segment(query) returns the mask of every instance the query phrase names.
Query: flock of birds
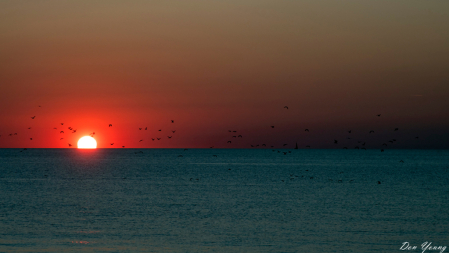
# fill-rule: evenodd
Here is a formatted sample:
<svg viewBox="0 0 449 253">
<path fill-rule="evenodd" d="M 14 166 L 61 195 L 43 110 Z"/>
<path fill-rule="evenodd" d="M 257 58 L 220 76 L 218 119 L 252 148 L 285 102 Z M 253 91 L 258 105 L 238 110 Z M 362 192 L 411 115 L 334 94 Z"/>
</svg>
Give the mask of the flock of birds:
<svg viewBox="0 0 449 253">
<path fill-rule="evenodd" d="M 70 126 L 64 126 L 64 122 L 60 123 L 60 128 L 56 127 L 52 128 L 55 130 L 59 130 L 59 134 L 61 134 L 60 141 L 64 140 L 64 134 L 69 133 L 75 134 L 78 130 Z M 231 146 L 235 141 L 233 140 L 243 139 L 243 135 L 235 130 L 228 130 L 229 138 L 225 143 L 229 145 L 226 147 L 233 147 Z M 263 143 L 257 144 L 249 144 L 248 148 L 272 148 L 279 147 L 279 145 L 274 145 Z M 280 150 L 273 149 L 272 152 L 284 153 L 282 154 L 286 155 L 292 152 L 284 150 L 288 148 L 292 148 L 291 144 L 283 143 Z M 159 141 L 163 138 L 172 139 L 176 132 L 176 130 L 170 130 L 170 134 L 165 137 L 158 136 L 154 137 L 150 137 L 151 141 Z M 393 138 L 386 141 L 379 148 L 382 153 L 387 146 L 394 144 L 397 140 Z M 358 140 L 356 145 L 352 148 L 366 150 L 366 141 L 362 140 Z M 348 136 L 345 138 L 349 140 L 352 139 L 350 136 L 353 132 L 353 130 L 347 130 Z M 138 131 L 147 131 L 149 127 L 137 127 Z M 312 131 L 308 128 L 304 128 L 304 133 L 309 133 Z M 334 144 L 339 144 L 340 140 L 335 138 L 333 141 Z M 370 135 L 375 133 L 375 130 L 371 130 L 367 133 Z M 146 138 L 140 139 L 136 142 L 138 143 L 143 142 Z M 67 143 L 68 148 L 75 146 L 71 143 Z M 97 133 L 93 132 L 89 134 L 92 138 Z M 10 133 L 9 136 L 14 136 L 18 135 L 18 133 Z M 162 129 L 158 129 L 157 131 L 158 135 L 162 133 Z M 393 132 L 399 131 L 398 127 L 393 128 Z M 114 146 L 116 142 L 109 142 L 110 146 Z M 282 109 L 289 110 L 289 106 L 284 106 Z M 268 127 L 275 130 L 275 125 L 272 125 Z M 346 146 L 340 147 L 344 149 L 349 149 L 350 147 Z M 304 147 L 307 148 L 311 148 L 310 143 Z M 108 126 L 110 128 L 114 127 L 111 122 Z M 36 116 L 31 116 L 31 120 L 35 120 Z M 170 120 L 171 124 L 175 124 L 174 120 Z M 33 137 L 29 137 L 29 141 L 33 141 Z M 297 142 L 294 149 L 298 149 Z M 381 117 L 381 114 L 377 114 L 376 117 Z M 121 145 L 122 148 L 125 148 L 125 145 Z M 32 127 L 28 127 L 28 130 L 32 129 Z M 211 146 L 208 148 L 213 148 L 216 146 Z M 416 139 L 420 138 L 417 135 Z"/>
</svg>

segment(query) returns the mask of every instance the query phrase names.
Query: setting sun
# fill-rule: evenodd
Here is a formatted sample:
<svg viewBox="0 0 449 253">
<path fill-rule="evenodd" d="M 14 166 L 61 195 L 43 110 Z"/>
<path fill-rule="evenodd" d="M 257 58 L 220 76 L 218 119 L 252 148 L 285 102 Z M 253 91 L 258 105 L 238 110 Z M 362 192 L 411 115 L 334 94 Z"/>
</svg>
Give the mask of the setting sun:
<svg viewBox="0 0 449 253">
<path fill-rule="evenodd" d="M 81 138 L 80 138 L 77 144 L 79 149 L 95 149 L 97 147 L 97 143 L 95 139 L 89 136 L 85 136 Z"/>
</svg>

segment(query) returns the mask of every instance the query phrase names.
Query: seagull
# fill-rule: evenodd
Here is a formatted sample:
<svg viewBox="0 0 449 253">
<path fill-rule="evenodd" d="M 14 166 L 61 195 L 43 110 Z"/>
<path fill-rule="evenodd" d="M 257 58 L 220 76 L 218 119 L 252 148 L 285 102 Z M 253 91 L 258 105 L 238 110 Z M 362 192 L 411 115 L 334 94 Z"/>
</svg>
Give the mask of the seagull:
<svg viewBox="0 0 449 253">
<path fill-rule="evenodd" d="M 289 145 L 287 144 L 283 144 L 283 146 Z"/>
<path fill-rule="evenodd" d="M 238 135 L 238 138 L 242 138 L 242 135 Z"/>
<path fill-rule="evenodd" d="M 33 116 L 31 118 L 33 119 L 37 116 Z"/>
<path fill-rule="evenodd" d="M 14 133 L 14 135 L 17 135 L 17 133 Z"/>
<path fill-rule="evenodd" d="M 64 131 L 60 131 L 60 133 L 64 133 Z"/>
<path fill-rule="evenodd" d="M 72 133 L 76 133 L 77 130 L 76 129 L 72 131 Z"/>
<path fill-rule="evenodd" d="M 288 106 L 284 106 L 284 108 L 288 109 Z"/>
<path fill-rule="evenodd" d="M 173 131 L 171 132 L 174 133 L 177 131 L 175 130 Z"/>
<path fill-rule="evenodd" d="M 171 136 L 167 136 L 169 139 L 173 137 Z"/>
<path fill-rule="evenodd" d="M 227 143 L 233 143 L 231 141 L 227 141 Z"/>
<path fill-rule="evenodd" d="M 162 138 L 157 138 L 157 140 L 160 140 Z"/>
<path fill-rule="evenodd" d="M 151 137 L 152 141 L 153 141 L 156 139 L 152 138 Z"/>
</svg>

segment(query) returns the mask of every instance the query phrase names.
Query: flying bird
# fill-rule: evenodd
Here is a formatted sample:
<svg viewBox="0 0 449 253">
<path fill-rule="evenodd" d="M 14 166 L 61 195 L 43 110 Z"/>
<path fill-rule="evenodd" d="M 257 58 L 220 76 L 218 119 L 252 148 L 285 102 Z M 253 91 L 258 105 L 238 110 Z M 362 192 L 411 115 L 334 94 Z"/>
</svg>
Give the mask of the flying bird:
<svg viewBox="0 0 449 253">
<path fill-rule="evenodd" d="M 139 130 L 142 130 L 142 128 L 139 128 Z"/>
<path fill-rule="evenodd" d="M 62 126 L 64 123 L 61 123 Z"/>
<path fill-rule="evenodd" d="M 152 141 L 153 141 L 156 139 L 152 138 L 151 137 Z"/>
<path fill-rule="evenodd" d="M 351 133 L 353 131 L 349 130 L 348 133 Z"/>
<path fill-rule="evenodd" d="M 145 127 L 145 130 L 147 130 L 147 127 Z"/>
<path fill-rule="evenodd" d="M 30 129 L 31 129 L 31 127 L 27 128 Z"/>
<path fill-rule="evenodd" d="M 109 124 L 109 127 L 112 127 L 112 124 Z"/>
<path fill-rule="evenodd" d="M 60 131 L 60 133 L 64 133 L 64 131 Z"/>
<path fill-rule="evenodd" d="M 376 115 L 379 117 L 382 115 L 380 114 Z"/>
<path fill-rule="evenodd" d="M 122 146 L 122 148 L 125 148 L 125 146 Z"/>
<path fill-rule="evenodd" d="M 72 144 L 68 144 L 70 148 L 72 145 Z"/>
<path fill-rule="evenodd" d="M 334 140 L 334 144 L 337 144 L 338 142 L 338 140 Z"/>
<path fill-rule="evenodd" d="M 174 120 L 171 120 L 171 123 L 174 123 Z"/>
<path fill-rule="evenodd" d="M 37 116 L 33 116 L 31 118 L 33 119 Z"/>
<path fill-rule="evenodd" d="M 60 140 L 63 140 L 65 138 L 60 138 Z"/>
<path fill-rule="evenodd" d="M 398 131 L 400 129 L 396 128 L 395 127 L 394 131 Z"/>
<path fill-rule="evenodd" d="M 306 132 L 309 132 L 309 129 L 305 129 Z"/>
<path fill-rule="evenodd" d="M 33 140 L 31 137 L 30 140 Z"/>
<path fill-rule="evenodd" d="M 112 145 L 114 145 L 114 143 L 109 144 Z"/>
<path fill-rule="evenodd" d="M 233 143 L 231 141 L 227 141 L 227 143 Z"/>
<path fill-rule="evenodd" d="M 271 128 L 274 128 L 274 126 L 271 126 Z"/>
<path fill-rule="evenodd" d="M 242 138 L 242 135 L 239 135 L 236 137 L 241 138 Z"/>
<path fill-rule="evenodd" d="M 374 133 L 374 131 L 372 130 L 368 133 Z"/>
<path fill-rule="evenodd" d="M 142 142 L 144 140 L 141 140 L 138 142 Z"/>
<path fill-rule="evenodd" d="M 171 136 L 167 136 L 169 139 L 173 137 Z"/>
<path fill-rule="evenodd" d="M 160 131 L 161 131 L 161 129 L 157 130 Z"/>
<path fill-rule="evenodd" d="M 283 146 L 289 145 L 287 144 L 283 144 Z"/>
<path fill-rule="evenodd" d="M 284 106 L 284 108 L 288 109 L 288 106 Z"/>
<path fill-rule="evenodd" d="M 157 140 L 160 140 L 162 138 L 157 138 Z"/>
<path fill-rule="evenodd" d="M 174 133 L 177 131 L 175 130 L 173 131 L 171 132 Z"/>
</svg>

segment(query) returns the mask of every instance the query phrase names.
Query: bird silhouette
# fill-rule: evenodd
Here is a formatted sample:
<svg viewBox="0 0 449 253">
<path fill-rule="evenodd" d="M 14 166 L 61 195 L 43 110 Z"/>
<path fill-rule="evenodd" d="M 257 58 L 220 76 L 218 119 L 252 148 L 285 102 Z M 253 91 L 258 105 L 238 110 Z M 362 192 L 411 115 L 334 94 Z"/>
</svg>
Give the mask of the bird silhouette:
<svg viewBox="0 0 449 253">
<path fill-rule="evenodd" d="M 305 129 L 306 132 L 309 132 L 309 129 Z"/>
<path fill-rule="evenodd" d="M 30 140 L 33 140 L 33 138 L 30 138 Z"/>
<path fill-rule="evenodd" d="M 368 132 L 370 133 L 374 133 L 374 131 L 372 130 L 370 131 Z"/>
<path fill-rule="evenodd" d="M 76 133 L 77 130 L 76 129 L 72 131 L 72 133 Z"/>
<path fill-rule="evenodd" d="M 114 143 L 109 144 L 112 145 L 114 145 Z"/>
<path fill-rule="evenodd" d="M 380 114 L 376 115 L 379 117 L 382 115 Z"/>
<path fill-rule="evenodd" d="M 63 140 L 65 138 L 60 138 L 60 140 Z"/>
<path fill-rule="evenodd" d="M 64 131 L 60 131 L 60 133 L 64 133 Z"/>
<path fill-rule="evenodd" d="M 349 130 L 348 133 L 351 133 L 353 131 Z"/>
<path fill-rule="evenodd" d="M 271 126 L 271 128 L 274 128 L 274 126 Z"/>
<path fill-rule="evenodd" d="M 68 146 L 71 147 L 73 145 L 69 143 Z"/>
<path fill-rule="evenodd" d="M 174 120 L 171 120 L 171 123 L 174 123 Z"/>
<path fill-rule="evenodd" d="M 288 109 L 288 106 L 284 106 L 284 108 Z"/>
<path fill-rule="evenodd" d="M 145 130 L 147 130 L 147 127 L 145 127 Z"/>
<path fill-rule="evenodd" d="M 289 145 L 287 144 L 283 144 L 283 146 Z"/>
<path fill-rule="evenodd" d="M 141 140 L 138 142 L 142 142 L 144 140 Z"/>
<path fill-rule="evenodd" d="M 242 135 L 238 135 L 238 138 L 242 138 Z"/>
<path fill-rule="evenodd" d="M 227 143 L 233 143 L 231 141 L 227 141 Z"/>
<path fill-rule="evenodd" d="M 125 148 L 125 146 L 122 146 L 122 148 Z"/>
<path fill-rule="evenodd" d="M 68 127 L 69 130 L 72 130 L 72 127 Z"/>
<path fill-rule="evenodd" d="M 30 129 L 31 129 L 31 127 L 27 128 Z"/>
<path fill-rule="evenodd" d="M 37 116 L 32 116 L 31 119 L 33 119 Z"/>
<path fill-rule="evenodd" d="M 112 124 L 109 124 L 109 127 L 112 127 Z"/>
<path fill-rule="evenodd" d="M 400 129 L 396 128 L 395 127 L 394 131 L 398 131 Z"/>
<path fill-rule="evenodd" d="M 338 140 L 334 140 L 334 144 L 337 144 L 338 142 Z"/>
<path fill-rule="evenodd" d="M 161 129 L 157 130 L 160 131 L 161 131 Z"/>
<path fill-rule="evenodd" d="M 156 139 L 152 138 L 151 137 L 152 141 L 153 141 Z"/>
<path fill-rule="evenodd" d="M 173 131 L 171 132 L 174 133 L 177 131 L 175 130 Z"/>
<path fill-rule="evenodd" d="M 142 130 L 142 128 L 139 128 L 139 130 Z"/>
<path fill-rule="evenodd" d="M 65 123 L 60 123 L 62 125 Z"/>
<path fill-rule="evenodd" d="M 170 139 L 173 137 L 171 136 L 166 136 Z"/>
</svg>

